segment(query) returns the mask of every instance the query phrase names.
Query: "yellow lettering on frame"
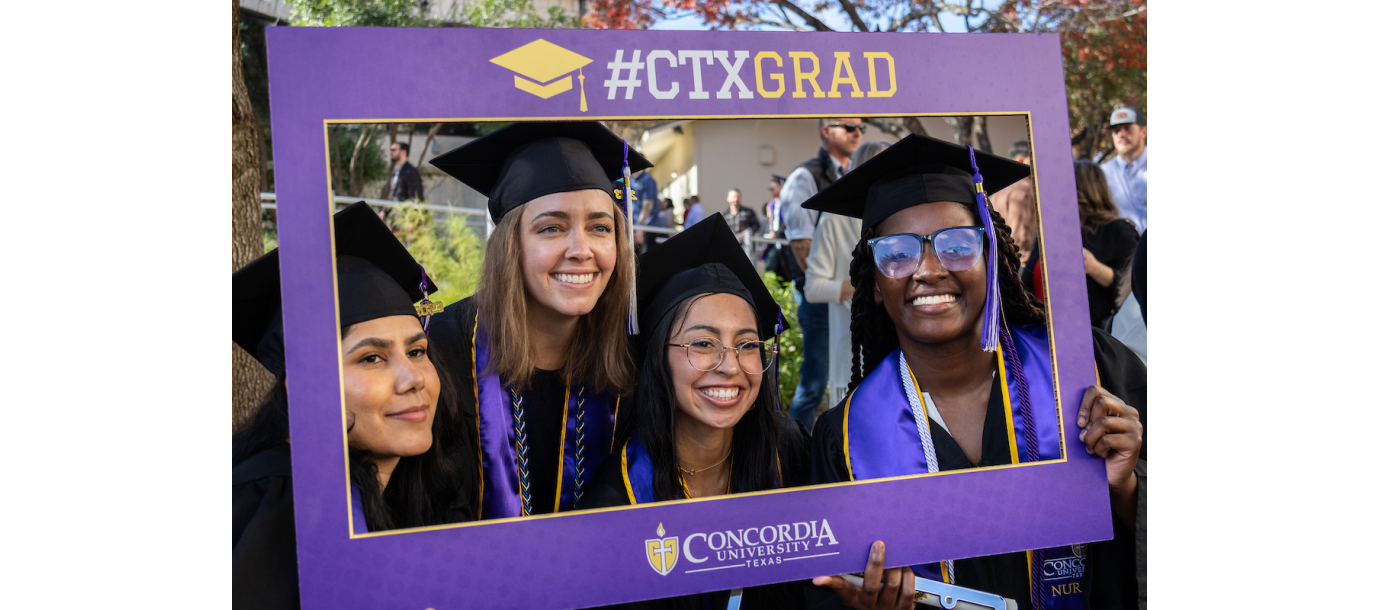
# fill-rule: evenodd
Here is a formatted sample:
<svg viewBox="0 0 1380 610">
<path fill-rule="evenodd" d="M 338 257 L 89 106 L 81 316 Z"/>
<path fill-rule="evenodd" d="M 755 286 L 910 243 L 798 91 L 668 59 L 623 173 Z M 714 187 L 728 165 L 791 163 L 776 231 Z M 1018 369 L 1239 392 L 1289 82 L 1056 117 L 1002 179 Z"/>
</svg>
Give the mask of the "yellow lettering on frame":
<svg viewBox="0 0 1380 610">
<path fill-rule="evenodd" d="M 870 89 L 867 93 L 867 97 L 892 97 L 897 90 L 895 63 L 894 59 L 888 52 L 864 52 L 863 56 L 867 59 L 870 82 Z M 885 91 L 879 91 L 875 63 L 877 59 L 885 59 L 887 65 L 889 88 Z"/>
<path fill-rule="evenodd" d="M 770 51 L 761 51 L 754 58 L 755 71 L 756 75 L 756 89 L 759 94 L 766 98 L 780 98 L 784 93 L 786 88 L 783 75 L 778 73 L 769 74 L 770 79 L 775 80 L 777 84 L 777 89 L 769 91 L 764 88 L 764 83 L 763 78 L 764 72 L 762 63 L 765 58 L 775 59 L 777 69 L 783 67 L 783 59 L 778 53 Z"/>
<path fill-rule="evenodd" d="M 791 93 L 793 98 L 802 98 L 806 97 L 803 87 L 803 82 L 807 81 L 811 84 L 813 91 L 813 97 L 819 98 L 826 97 L 825 93 L 818 84 L 817 80 L 820 70 L 820 63 L 818 57 L 812 52 L 787 52 L 793 61 L 795 90 Z M 801 70 L 801 59 L 809 58 L 813 63 L 813 69 L 807 73 Z"/>
<path fill-rule="evenodd" d="M 849 60 L 850 52 L 834 52 L 835 60 L 835 66 L 828 98 L 841 98 L 840 85 L 848 84 L 853 88 L 850 97 L 864 97 L 863 92 L 857 80 Z M 848 72 L 846 78 L 840 78 L 844 71 Z"/>
</svg>

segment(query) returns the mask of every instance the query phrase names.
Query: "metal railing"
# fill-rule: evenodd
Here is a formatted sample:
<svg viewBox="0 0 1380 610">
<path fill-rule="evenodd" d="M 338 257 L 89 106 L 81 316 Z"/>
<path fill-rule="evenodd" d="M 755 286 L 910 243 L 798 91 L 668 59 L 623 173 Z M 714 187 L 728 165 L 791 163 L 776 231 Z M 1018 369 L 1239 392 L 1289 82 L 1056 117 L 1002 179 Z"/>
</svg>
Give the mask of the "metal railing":
<svg viewBox="0 0 1380 610">
<path fill-rule="evenodd" d="M 406 207 L 411 206 L 434 212 L 467 215 L 484 215 L 487 224 L 488 209 L 435 205 L 429 204 L 336 195 L 333 202 L 338 205 L 347 205 L 362 201 L 372 206 L 393 207 Z M 740 237 L 744 250 L 751 255 L 759 244 L 788 245 L 788 241 L 783 239 L 760 237 L 749 233 Z M 678 234 L 682 229 L 669 228 L 657 226 L 634 224 L 632 229 L 644 232 L 671 235 Z M 260 192 L 261 206 L 266 209 L 277 209 L 276 193 L 268 192 Z"/>
</svg>

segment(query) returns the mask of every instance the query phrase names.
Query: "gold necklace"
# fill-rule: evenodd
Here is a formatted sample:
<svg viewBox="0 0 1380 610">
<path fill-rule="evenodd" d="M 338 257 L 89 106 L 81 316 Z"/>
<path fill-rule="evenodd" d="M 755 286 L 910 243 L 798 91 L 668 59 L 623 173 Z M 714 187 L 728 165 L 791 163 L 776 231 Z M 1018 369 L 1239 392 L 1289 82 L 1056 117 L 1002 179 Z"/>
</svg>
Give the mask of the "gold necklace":
<svg viewBox="0 0 1380 610">
<path fill-rule="evenodd" d="M 689 469 L 683 468 L 677 465 L 677 468 L 683 475 L 694 476 L 698 473 L 701 473 L 718 466 L 725 462 L 731 454 L 731 449 L 723 458 L 714 464 L 700 469 Z"/>
</svg>

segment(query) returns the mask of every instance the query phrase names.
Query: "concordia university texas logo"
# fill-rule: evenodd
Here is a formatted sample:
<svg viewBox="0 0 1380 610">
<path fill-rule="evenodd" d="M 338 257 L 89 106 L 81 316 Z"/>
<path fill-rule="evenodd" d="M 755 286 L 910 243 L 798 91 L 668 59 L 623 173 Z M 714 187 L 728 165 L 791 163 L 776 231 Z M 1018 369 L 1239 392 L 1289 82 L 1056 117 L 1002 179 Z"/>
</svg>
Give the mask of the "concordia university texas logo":
<svg viewBox="0 0 1380 610">
<path fill-rule="evenodd" d="M 653 569 L 663 576 L 669 574 L 676 564 L 679 554 L 678 537 L 665 537 L 666 532 L 662 524 L 659 524 L 657 530 L 657 538 L 646 540 L 647 557 Z"/>
<path fill-rule="evenodd" d="M 607 88 L 607 100 L 630 100 L 665 101 L 683 97 L 691 100 L 781 98 L 788 93 L 791 98 L 890 98 L 898 92 L 896 60 L 889 52 L 874 52 L 832 51 L 820 54 L 811 51 L 761 50 L 754 53 L 739 49 L 616 49 L 610 60 L 595 65 L 607 67 L 606 80 L 594 75 L 595 85 Z M 542 39 L 537 40 L 492 58 L 490 62 L 513 72 L 513 87 L 543 99 L 550 99 L 574 88 L 573 79 L 579 77 L 580 112 L 588 112 L 583 69 L 595 60 Z"/>
<path fill-rule="evenodd" d="M 682 554 L 691 565 L 686 566 L 685 574 L 735 568 L 756 568 L 779 565 L 784 562 L 819 558 L 838 555 L 838 551 L 826 550 L 839 544 L 834 535 L 827 519 L 706 532 L 693 533 L 683 538 L 676 536 L 667 537 L 664 524 L 658 524 L 655 538 L 645 540 L 644 549 L 649 563 L 655 572 L 665 576 L 672 572 Z"/>
</svg>

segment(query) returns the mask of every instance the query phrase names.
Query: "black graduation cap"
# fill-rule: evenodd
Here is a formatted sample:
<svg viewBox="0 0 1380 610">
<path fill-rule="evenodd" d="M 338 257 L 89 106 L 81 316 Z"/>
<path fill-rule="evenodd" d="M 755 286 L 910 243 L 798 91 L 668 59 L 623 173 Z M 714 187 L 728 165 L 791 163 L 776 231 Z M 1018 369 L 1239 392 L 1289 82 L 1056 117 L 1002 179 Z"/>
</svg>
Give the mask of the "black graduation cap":
<svg viewBox="0 0 1380 610">
<path fill-rule="evenodd" d="M 334 229 L 340 322 L 342 327 L 391 315 L 419 315 L 419 308 L 413 304 L 420 300 L 428 303 L 424 289 L 433 290 L 435 285 L 388 227 L 366 203 L 358 202 L 334 214 Z M 276 375 L 285 371 L 281 309 L 281 293 L 278 249 L 274 249 L 234 273 L 232 277 L 232 340 Z"/>
<path fill-rule="evenodd" d="M 788 327 L 780 315 L 780 309 L 738 240 L 720 213 L 716 213 L 669 239 L 639 258 L 638 294 L 642 328 L 651 329 L 688 297 L 708 293 L 727 293 L 742 297 L 755 308 L 760 335 L 765 339 L 778 335 L 778 322 L 782 331 Z"/>
<path fill-rule="evenodd" d="M 488 197 L 488 209 L 495 224 L 509 211 L 538 197 L 555 193 L 592 189 L 602 190 L 614 197 L 613 182 L 624 175 L 625 159 L 629 172 L 635 172 L 653 165 L 602 124 L 595 122 L 530 122 L 516 123 L 432 159 L 430 163 Z"/>
<path fill-rule="evenodd" d="M 801 207 L 862 219 L 864 229 L 875 226 L 896 212 L 922 203 L 945 201 L 973 204 L 977 203 L 972 158 L 976 159 L 985 191 L 994 193 L 1030 175 L 1029 165 L 974 150 L 971 158 L 969 148 L 931 137 L 913 134 L 902 139 L 852 170 L 803 203 Z"/>
</svg>

